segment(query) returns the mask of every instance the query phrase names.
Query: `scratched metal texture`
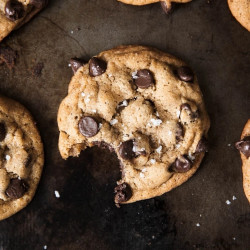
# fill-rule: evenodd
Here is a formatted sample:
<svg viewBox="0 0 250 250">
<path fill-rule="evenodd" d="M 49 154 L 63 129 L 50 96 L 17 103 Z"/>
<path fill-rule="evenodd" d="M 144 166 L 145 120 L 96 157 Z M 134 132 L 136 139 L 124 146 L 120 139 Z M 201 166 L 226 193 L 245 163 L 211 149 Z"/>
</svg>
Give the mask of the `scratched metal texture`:
<svg viewBox="0 0 250 250">
<path fill-rule="evenodd" d="M 10 218 L 0 222 L 0 249 L 42 249 L 46 245 L 48 249 L 212 249 L 250 249 L 250 208 L 242 188 L 242 177 L 240 156 L 233 145 L 239 138 L 243 127 L 250 115 L 250 34 L 232 16 L 225 1 L 217 0 L 196 0 L 187 4 L 179 5 L 171 15 L 166 16 L 158 4 L 139 7 L 126 5 L 113 0 L 55 0 L 50 2 L 49 6 L 29 23 L 11 34 L 3 43 L 7 44 L 18 51 L 19 57 L 15 68 L 11 71 L 5 66 L 0 66 L 0 93 L 22 102 L 32 113 L 37 122 L 45 146 L 45 165 L 41 181 L 33 201 L 23 210 Z M 113 202 L 113 189 L 119 176 L 119 164 L 115 155 L 97 148 L 88 149 L 77 159 L 62 160 L 57 149 L 58 131 L 56 119 L 58 106 L 67 93 L 67 87 L 72 74 L 68 64 L 70 58 L 76 56 L 88 59 L 102 51 L 123 44 L 135 44 L 150 45 L 172 54 L 186 61 L 196 71 L 212 123 L 209 135 L 211 148 L 196 174 L 186 183 L 174 190 L 160 197 L 116 208 Z M 30 70 L 39 62 L 45 63 L 41 77 L 33 77 Z M 59 191 L 61 196 L 58 200 L 54 194 L 55 189 Z M 232 204 L 226 205 L 228 199 Z"/>
</svg>

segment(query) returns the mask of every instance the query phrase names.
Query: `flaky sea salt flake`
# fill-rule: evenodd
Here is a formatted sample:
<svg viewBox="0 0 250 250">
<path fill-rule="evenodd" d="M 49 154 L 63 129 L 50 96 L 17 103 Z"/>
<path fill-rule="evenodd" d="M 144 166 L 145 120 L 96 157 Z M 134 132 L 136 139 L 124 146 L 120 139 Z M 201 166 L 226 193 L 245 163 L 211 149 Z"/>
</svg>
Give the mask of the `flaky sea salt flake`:
<svg viewBox="0 0 250 250">
<path fill-rule="evenodd" d="M 60 195 L 58 191 L 56 190 L 54 191 L 55 195 L 56 198 L 60 198 Z"/>
</svg>

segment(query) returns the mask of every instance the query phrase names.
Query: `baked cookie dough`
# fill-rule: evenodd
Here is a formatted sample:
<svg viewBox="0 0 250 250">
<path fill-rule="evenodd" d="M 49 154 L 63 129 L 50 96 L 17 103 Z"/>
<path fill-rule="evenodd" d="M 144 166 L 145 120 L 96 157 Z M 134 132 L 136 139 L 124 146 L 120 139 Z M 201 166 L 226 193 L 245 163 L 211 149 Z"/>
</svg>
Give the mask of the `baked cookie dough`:
<svg viewBox="0 0 250 250">
<path fill-rule="evenodd" d="M 23 208 L 30 202 L 34 195 L 39 182 L 44 162 L 43 147 L 40 137 L 34 122 L 29 112 L 20 104 L 13 100 L 0 96 L 0 221 L 16 213 Z"/>
<path fill-rule="evenodd" d="M 250 31 L 250 1 L 248 0 L 228 0 L 228 4 L 231 12 L 238 22 L 249 31 Z"/>
<path fill-rule="evenodd" d="M 158 196 L 180 185 L 191 177 L 199 166 L 207 148 L 207 134 L 210 124 L 196 76 L 193 72 L 184 62 L 156 49 L 140 46 L 122 46 L 101 53 L 97 56 L 90 59 L 88 63 L 83 65 L 74 59 L 71 64 L 75 73 L 69 85 L 67 96 L 60 105 L 58 113 L 58 124 L 60 132 L 59 141 L 59 150 L 64 160 L 70 156 L 78 156 L 83 149 L 96 145 L 106 145 L 115 151 L 120 161 L 122 176 L 115 190 L 115 200 L 117 204 L 133 202 Z"/>
<path fill-rule="evenodd" d="M 0 41 L 4 39 L 10 32 L 16 29 L 17 29 L 27 22 L 36 14 L 41 10 L 47 5 L 48 0 L 0 0 Z"/>
<path fill-rule="evenodd" d="M 250 202 L 250 119 L 249 119 L 246 124 L 244 128 L 241 136 L 241 140 L 235 144 L 236 147 L 239 151 L 241 156 L 242 162 L 243 182 L 243 186 L 245 194 L 249 202 Z"/>
<path fill-rule="evenodd" d="M 186 3 L 191 1 L 193 0 L 117 0 L 126 4 L 137 5 L 145 5 L 154 3 L 159 2 L 160 2 L 161 6 L 164 11 L 164 12 L 168 14 L 171 10 L 171 7 L 172 3 Z"/>
</svg>

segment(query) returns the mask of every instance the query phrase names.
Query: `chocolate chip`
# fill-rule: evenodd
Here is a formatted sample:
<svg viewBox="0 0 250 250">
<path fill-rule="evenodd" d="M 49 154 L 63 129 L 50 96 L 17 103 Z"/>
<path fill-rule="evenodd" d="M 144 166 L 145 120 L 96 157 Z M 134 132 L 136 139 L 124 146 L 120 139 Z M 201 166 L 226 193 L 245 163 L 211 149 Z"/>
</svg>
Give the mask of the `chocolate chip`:
<svg viewBox="0 0 250 250">
<path fill-rule="evenodd" d="M 6 128 L 4 123 L 0 123 L 0 142 L 4 140 L 6 135 Z"/>
<path fill-rule="evenodd" d="M 85 64 L 86 63 L 82 60 L 78 58 L 71 58 L 70 61 L 71 67 L 74 74 L 76 73 L 79 68 Z"/>
<path fill-rule="evenodd" d="M 28 189 L 28 185 L 22 180 L 17 178 L 13 179 L 11 179 L 9 185 L 6 190 L 5 192 L 8 197 L 12 199 L 17 199 L 22 197 L 27 190 Z"/>
<path fill-rule="evenodd" d="M 177 123 L 176 132 L 176 139 L 177 141 L 181 141 L 183 139 L 184 135 L 184 130 L 183 125 L 179 122 Z"/>
<path fill-rule="evenodd" d="M 180 80 L 187 82 L 193 82 L 194 78 L 194 75 L 192 71 L 189 67 L 185 66 L 182 66 L 177 69 L 177 74 Z"/>
<path fill-rule="evenodd" d="M 19 2 L 15 0 L 10 0 L 6 3 L 5 8 L 5 16 L 9 19 L 13 21 L 15 21 L 23 17 L 24 11 L 22 3 Z"/>
<path fill-rule="evenodd" d="M 162 8 L 165 13 L 165 14 L 169 14 L 170 13 L 172 9 L 171 6 L 171 2 L 168 2 L 168 3 L 164 1 L 161 1 L 160 3 Z"/>
<path fill-rule="evenodd" d="M 45 7 L 48 3 L 48 0 L 30 0 L 30 4 L 34 6 L 39 9 L 41 9 Z"/>
<path fill-rule="evenodd" d="M 98 124 L 94 118 L 87 116 L 81 119 L 79 123 L 79 129 L 81 134 L 87 137 L 91 137 L 95 136 L 98 132 Z"/>
<path fill-rule="evenodd" d="M 154 79 L 152 73 L 148 70 L 146 69 L 142 69 L 144 70 L 138 70 L 135 76 L 133 76 L 133 80 L 137 87 L 144 89 L 148 88 L 149 87 L 154 84 Z"/>
<path fill-rule="evenodd" d="M 93 144 L 103 149 L 107 149 L 111 152 L 114 152 L 114 148 L 109 144 L 103 141 L 94 141 Z"/>
<path fill-rule="evenodd" d="M 97 76 L 101 75 L 106 71 L 107 67 L 107 63 L 104 61 L 96 57 L 94 57 L 90 59 L 89 64 L 89 72 L 90 76 L 94 77 Z"/>
<path fill-rule="evenodd" d="M 135 152 L 133 152 L 133 148 L 134 144 L 133 140 L 127 140 L 129 141 L 122 142 L 122 143 L 119 147 L 119 153 L 122 158 L 126 160 L 130 160 L 136 157 Z"/>
<path fill-rule="evenodd" d="M 242 140 L 236 143 L 235 146 L 238 150 L 248 158 L 250 157 L 250 136 L 245 137 L 243 140 Z"/>
<path fill-rule="evenodd" d="M 203 138 L 198 142 L 195 153 L 208 152 L 209 144 L 208 146 L 208 141 L 205 137 L 201 137 Z"/>
<path fill-rule="evenodd" d="M 192 162 L 187 158 L 188 157 L 184 155 L 176 159 L 174 163 L 170 166 L 170 170 L 178 173 L 184 173 L 190 170 L 192 166 Z"/>
<path fill-rule="evenodd" d="M 181 105 L 180 108 L 181 112 L 183 110 L 187 110 L 187 111 L 189 114 L 191 119 L 193 119 L 193 120 L 199 117 L 199 112 L 198 108 L 197 110 L 193 112 L 189 104 L 187 103 L 185 103 Z"/>
<path fill-rule="evenodd" d="M 190 105 L 186 103 L 185 103 L 181 105 L 180 108 L 181 111 L 184 110 L 192 111 Z"/>
<path fill-rule="evenodd" d="M 132 191 L 130 185 L 126 183 L 123 183 L 119 185 L 114 189 L 115 193 L 115 203 L 119 204 L 120 203 L 128 201 L 132 196 Z"/>
</svg>

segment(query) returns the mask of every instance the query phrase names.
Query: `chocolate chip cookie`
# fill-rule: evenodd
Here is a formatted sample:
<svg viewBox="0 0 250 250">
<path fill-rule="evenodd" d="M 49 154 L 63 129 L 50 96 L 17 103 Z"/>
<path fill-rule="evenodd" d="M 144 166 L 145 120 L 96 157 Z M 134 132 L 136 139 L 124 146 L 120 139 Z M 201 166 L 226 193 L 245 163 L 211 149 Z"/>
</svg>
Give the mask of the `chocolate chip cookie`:
<svg viewBox="0 0 250 250">
<path fill-rule="evenodd" d="M 29 112 L 20 104 L 13 100 L 4 97 L 0 97 L 0 221 L 14 214 L 26 206 L 30 202 L 34 195 L 40 179 L 44 161 L 43 148 L 39 133 L 38 132 L 34 122 Z"/>
<path fill-rule="evenodd" d="M 193 0 L 117 0 L 119 1 L 127 4 L 136 5 L 145 5 L 154 3 L 159 2 L 160 2 L 162 8 L 165 13 L 168 15 L 172 8 L 172 3 L 186 3 L 191 1 Z"/>
<path fill-rule="evenodd" d="M 228 4 L 231 12 L 238 22 L 249 31 L 250 31 L 250 1 L 248 0 L 228 0 Z"/>
<path fill-rule="evenodd" d="M 2 40 L 12 31 L 20 27 L 27 22 L 36 14 L 41 10 L 47 5 L 48 0 L 0 0 L 0 41 Z"/>
<path fill-rule="evenodd" d="M 78 156 L 83 149 L 104 143 L 115 151 L 120 161 L 122 176 L 115 190 L 115 200 L 116 204 L 133 202 L 158 196 L 180 185 L 191 177 L 198 168 L 207 149 L 207 134 L 210 124 L 196 76 L 190 68 L 183 62 L 170 55 L 156 49 L 142 46 L 122 46 L 101 53 L 90 59 L 88 63 L 83 64 L 74 59 L 72 65 L 75 73 L 69 85 L 67 97 L 61 103 L 58 113 L 58 124 L 60 132 L 59 141 L 59 150 L 64 160 L 70 156 Z"/>
<path fill-rule="evenodd" d="M 242 162 L 243 182 L 243 187 L 247 198 L 250 203 L 250 119 L 249 119 L 246 124 L 244 128 L 241 136 L 241 140 L 235 144 L 236 147 L 239 151 L 241 156 Z"/>
</svg>

